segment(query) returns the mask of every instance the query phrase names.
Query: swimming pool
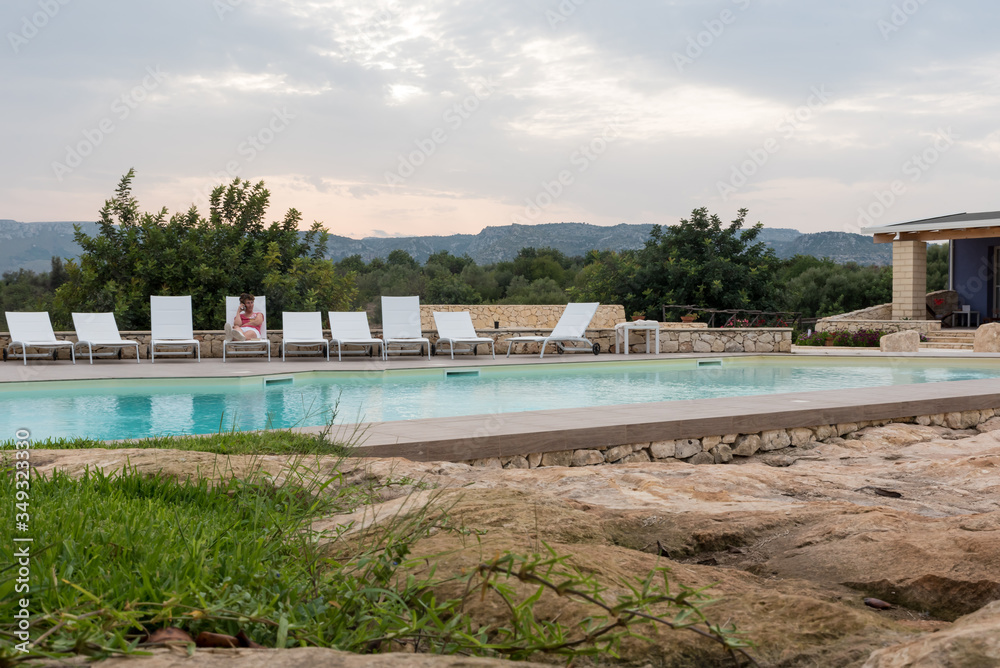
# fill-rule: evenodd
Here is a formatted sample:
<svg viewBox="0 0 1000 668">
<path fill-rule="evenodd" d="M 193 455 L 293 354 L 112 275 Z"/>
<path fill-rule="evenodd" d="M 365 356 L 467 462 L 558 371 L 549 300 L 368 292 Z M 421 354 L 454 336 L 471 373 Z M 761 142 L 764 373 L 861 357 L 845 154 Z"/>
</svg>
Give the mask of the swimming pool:
<svg viewBox="0 0 1000 668">
<path fill-rule="evenodd" d="M 245 378 L 209 378 L 24 382 L 0 384 L 0 433 L 13 434 L 18 428 L 29 428 L 35 441 L 51 437 L 88 437 L 105 440 L 170 435 L 323 425 L 339 402 L 337 423 L 372 422 L 682 400 L 889 386 L 948 381 L 1000 378 L 1000 364 L 977 360 L 824 359 L 743 357 L 731 358 L 490 366 L 356 372 L 326 371 Z"/>
</svg>

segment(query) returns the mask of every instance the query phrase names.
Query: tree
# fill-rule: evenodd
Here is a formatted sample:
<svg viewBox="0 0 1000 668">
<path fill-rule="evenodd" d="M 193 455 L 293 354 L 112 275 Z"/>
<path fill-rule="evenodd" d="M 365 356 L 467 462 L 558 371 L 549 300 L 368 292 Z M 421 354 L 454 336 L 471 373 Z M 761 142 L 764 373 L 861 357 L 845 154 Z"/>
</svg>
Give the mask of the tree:
<svg viewBox="0 0 1000 668">
<path fill-rule="evenodd" d="M 635 283 L 635 278 L 638 268 L 635 251 L 628 250 L 619 252 L 610 250 L 602 251 L 591 250 L 586 257 L 584 266 L 576 276 L 574 286 L 569 289 L 569 297 L 575 301 L 597 301 L 603 303 L 614 303 L 631 304 L 637 302 Z"/>
<path fill-rule="evenodd" d="M 211 194 L 209 218 L 203 218 L 195 207 L 169 217 L 165 207 L 156 213 L 142 213 L 132 193 L 133 170 L 129 170 L 100 212 L 99 231 L 93 238 L 76 227 L 75 240 L 83 249 L 78 263 L 71 260 L 65 265 L 66 282 L 55 291 L 54 309 L 67 317 L 72 310 L 113 311 L 121 329 L 148 329 L 150 295 L 191 295 L 195 329 L 218 329 L 225 320 L 224 297 L 245 292 L 267 295 L 270 313 L 299 310 L 341 310 L 350 307 L 355 293 L 353 273 L 340 274 L 324 258 L 328 234 L 318 221 L 305 234 L 299 234 L 300 212 L 290 208 L 281 221 L 264 223 L 270 195 L 262 181 L 255 184 L 236 178 L 230 184 L 217 186 Z"/>
<path fill-rule="evenodd" d="M 767 310 L 776 308 L 778 293 L 775 279 L 778 260 L 773 251 L 757 239 L 763 227 L 760 222 L 744 230 L 747 209 L 740 209 L 736 219 L 725 227 L 717 215 L 709 215 L 705 207 L 693 210 L 690 219 L 682 219 L 678 225 L 668 227 L 654 226 L 644 248 L 637 253 L 634 284 L 642 293 L 624 297 L 626 312 L 641 311 L 649 315 L 658 315 L 661 303 L 685 304 L 724 309 L 745 308 Z"/>
<path fill-rule="evenodd" d="M 949 242 L 937 244 L 929 244 L 927 248 L 927 274 L 926 279 L 928 292 L 946 289 L 947 287 L 949 272 Z"/>
<path fill-rule="evenodd" d="M 799 312 L 806 318 L 823 317 L 856 310 L 892 301 L 892 272 L 890 267 L 864 266 L 851 262 L 841 265 L 827 258 L 819 259 L 809 256 L 798 255 L 785 261 L 778 274 L 777 282 L 782 288 L 781 309 Z"/>
</svg>

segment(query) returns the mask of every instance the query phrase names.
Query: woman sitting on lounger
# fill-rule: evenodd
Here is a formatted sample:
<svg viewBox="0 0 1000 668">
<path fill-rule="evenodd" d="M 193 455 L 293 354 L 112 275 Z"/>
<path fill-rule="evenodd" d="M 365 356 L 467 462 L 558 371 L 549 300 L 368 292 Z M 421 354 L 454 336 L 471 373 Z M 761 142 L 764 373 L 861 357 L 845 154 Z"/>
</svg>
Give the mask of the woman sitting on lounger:
<svg viewBox="0 0 1000 668">
<path fill-rule="evenodd" d="M 240 308 L 232 322 L 227 322 L 225 326 L 226 339 L 230 341 L 255 340 L 260 338 L 260 329 L 264 321 L 264 317 L 262 313 L 253 310 L 255 296 L 244 292 L 240 297 Z"/>
</svg>

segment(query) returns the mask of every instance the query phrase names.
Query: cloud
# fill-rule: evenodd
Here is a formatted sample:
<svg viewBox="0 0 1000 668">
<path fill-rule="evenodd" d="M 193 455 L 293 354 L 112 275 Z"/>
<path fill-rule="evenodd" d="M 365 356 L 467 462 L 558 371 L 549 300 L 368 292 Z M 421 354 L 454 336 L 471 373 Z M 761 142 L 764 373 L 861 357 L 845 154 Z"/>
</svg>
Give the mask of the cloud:
<svg viewBox="0 0 1000 668">
<path fill-rule="evenodd" d="M 7 94 L 0 136 L 9 159 L 0 166 L 0 217 L 27 220 L 92 218 L 123 173 L 135 165 L 144 208 L 182 210 L 231 174 L 267 181 L 275 208 L 297 207 L 307 220 L 326 220 L 337 234 L 375 227 L 387 234 L 434 234 L 446 229 L 474 233 L 486 225 L 508 224 L 568 170 L 573 178 L 531 222 L 674 222 L 702 204 L 729 218 L 743 204 L 767 226 L 840 230 L 879 185 L 897 177 L 902 164 L 940 128 L 951 127 L 962 138 L 887 216 L 897 219 L 924 217 L 920 209 L 971 210 L 996 208 L 979 186 L 996 177 L 999 50 L 991 33 L 1000 8 L 983 0 L 956 4 L 924 3 L 901 19 L 889 0 L 804 3 L 783 0 L 590 2 L 451 0 L 390 2 L 224 0 L 226 12 L 203 0 L 175 0 L 169 3 L 66 3 L 28 38 L 20 35 L 39 8 L 37 0 L 13 0 L 0 6 L 0 25 L 8 36 L 0 67 Z M 725 200 L 717 188 L 771 139 L 780 146 Z M 121 115 L 114 105 L 141 85 L 149 67 L 163 70 L 164 81 Z M 596 159 L 575 159 L 613 123 L 618 135 Z M 88 152 L 61 181 L 54 166 L 73 152 Z M 814 108 L 807 103 L 817 86 L 830 92 L 829 100 Z M 278 109 L 289 117 L 280 133 L 269 128 Z M 95 134 L 110 119 L 112 131 Z"/>
</svg>

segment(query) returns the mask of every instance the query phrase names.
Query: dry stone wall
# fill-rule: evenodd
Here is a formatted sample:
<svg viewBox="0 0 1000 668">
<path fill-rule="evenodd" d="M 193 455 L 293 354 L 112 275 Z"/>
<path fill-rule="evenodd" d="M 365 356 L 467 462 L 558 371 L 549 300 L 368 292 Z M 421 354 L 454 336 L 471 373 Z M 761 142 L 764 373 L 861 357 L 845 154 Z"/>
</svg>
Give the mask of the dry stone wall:
<svg viewBox="0 0 1000 668">
<path fill-rule="evenodd" d="M 941 330 L 941 323 L 937 320 L 892 320 L 892 304 L 888 303 L 824 318 L 818 320 L 814 329 L 818 332 L 832 332 L 847 331 L 852 333 L 866 329 L 876 329 L 889 333 L 903 331 L 916 331 L 924 334 Z M 938 319 L 959 308 L 959 298 L 957 292 L 949 290 L 940 290 L 926 294 L 926 305 Z"/>
<path fill-rule="evenodd" d="M 710 329 L 703 323 L 661 323 L 660 340 L 660 353 L 712 353 L 733 352 L 766 353 L 791 353 L 791 330 L 787 328 L 746 328 Z M 497 354 L 506 354 L 508 338 L 524 335 L 548 335 L 552 327 L 527 327 L 494 329 L 476 327 L 479 335 L 494 340 Z M 201 342 L 201 357 L 206 358 L 221 358 L 224 335 L 222 330 L 194 332 L 195 338 Z M 615 332 L 612 324 L 610 328 L 597 327 L 587 330 L 586 335 L 591 342 L 597 344 L 601 352 L 608 353 L 615 351 Z M 140 358 L 148 358 L 149 331 L 127 331 L 121 333 L 123 339 L 138 341 Z M 628 339 L 629 351 L 633 353 L 646 352 L 645 332 L 631 331 Z M 272 356 L 281 356 L 282 330 L 268 330 Z M 511 354 L 538 354 L 540 346 L 536 343 L 517 343 Z M 58 340 L 77 341 L 74 332 L 55 332 Z M 422 332 L 434 345 L 437 341 L 436 329 L 432 326 Z M 5 350 L 9 342 L 9 334 L 0 334 L 0 344 Z M 123 349 L 123 358 L 134 358 L 134 349 Z M 59 354 L 59 359 L 69 359 L 69 352 L 63 349 Z M 372 327 L 372 336 L 381 337 L 382 331 Z M 478 354 L 488 354 L 487 346 L 480 346 Z M 324 330 L 324 336 L 329 338 L 330 330 Z M 550 345 L 547 352 L 554 352 L 554 347 Z M 654 351 L 655 346 L 651 342 L 649 350 Z M 38 351 L 29 347 L 29 353 Z"/>
<path fill-rule="evenodd" d="M 550 329 L 554 328 L 565 309 L 565 305 L 442 305 L 420 304 L 422 330 L 432 332 L 436 330 L 433 318 L 433 311 L 451 312 L 460 311 L 469 311 L 474 327 L 479 330 L 494 329 L 497 322 L 499 329 L 533 328 Z M 606 329 L 626 320 L 625 311 L 623 305 L 601 304 L 589 326 L 595 329 Z"/>
<path fill-rule="evenodd" d="M 859 437 L 862 430 L 895 422 L 946 427 L 955 430 L 974 429 L 991 421 L 1000 420 L 1000 409 L 986 409 L 883 420 L 821 425 L 799 428 L 771 430 L 756 433 L 713 435 L 696 438 L 637 443 L 603 448 L 593 448 L 518 455 L 467 461 L 470 466 L 490 468 L 532 468 L 550 466 L 587 466 L 659 461 L 680 461 L 691 464 L 727 464 L 738 458 L 791 448 L 810 449 L 818 443 L 842 443 Z M 774 463 L 782 465 L 779 452 Z"/>
</svg>

